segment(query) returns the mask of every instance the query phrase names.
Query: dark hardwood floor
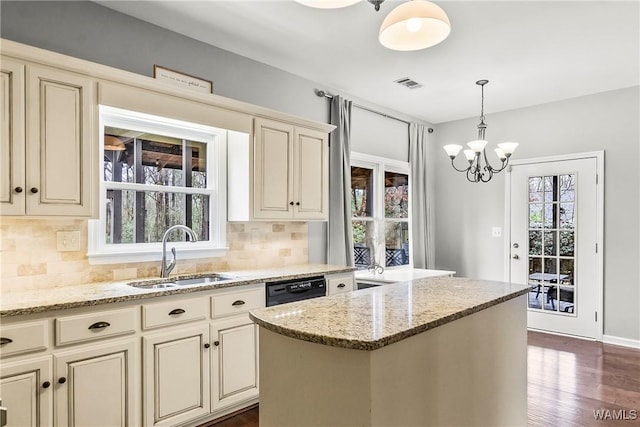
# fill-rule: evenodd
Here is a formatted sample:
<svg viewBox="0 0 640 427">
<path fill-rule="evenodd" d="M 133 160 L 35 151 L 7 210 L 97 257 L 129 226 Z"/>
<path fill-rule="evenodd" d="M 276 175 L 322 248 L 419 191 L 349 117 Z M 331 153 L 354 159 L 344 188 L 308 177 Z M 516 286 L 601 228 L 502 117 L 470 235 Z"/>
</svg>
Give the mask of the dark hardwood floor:
<svg viewBox="0 0 640 427">
<path fill-rule="evenodd" d="M 640 426 L 640 350 L 632 349 L 572 338 L 534 332 L 528 332 L 528 425 L 549 427 L 606 426 Z M 259 427 L 259 409 L 256 407 L 217 423 L 207 424 L 199 427 Z M 594 411 L 599 411 L 605 419 L 599 420 L 595 418 Z"/>
</svg>

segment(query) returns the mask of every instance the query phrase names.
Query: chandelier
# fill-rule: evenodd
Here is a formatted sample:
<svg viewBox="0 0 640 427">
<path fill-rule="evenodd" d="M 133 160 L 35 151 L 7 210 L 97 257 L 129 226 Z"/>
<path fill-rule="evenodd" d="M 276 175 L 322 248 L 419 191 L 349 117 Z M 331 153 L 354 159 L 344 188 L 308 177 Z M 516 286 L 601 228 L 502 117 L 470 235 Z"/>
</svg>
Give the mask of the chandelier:
<svg viewBox="0 0 640 427">
<path fill-rule="evenodd" d="M 425 0 L 413 0 L 402 4 L 393 9 L 384 20 L 379 30 L 379 40 L 382 45 L 392 50 L 405 51 L 411 51 L 423 49 L 436 45 L 448 37 L 451 28 L 449 20 L 444 10 L 435 4 Z M 296 0 L 297 2 L 311 7 L 322 8 L 337 8 L 349 6 L 361 0 Z M 378 12 L 384 0 L 367 0 Z"/>
<path fill-rule="evenodd" d="M 488 182 L 493 176 L 493 175 L 502 171 L 507 167 L 510 157 L 519 144 L 515 142 L 508 142 L 500 143 L 494 150 L 501 163 L 500 167 L 496 168 L 491 165 L 488 160 L 485 148 L 488 142 L 485 138 L 486 125 L 484 121 L 484 86 L 490 81 L 486 80 L 479 80 L 475 83 L 480 86 L 482 95 L 480 122 L 477 126 L 478 132 L 478 139 L 467 143 L 469 149 L 464 150 L 464 154 L 469 164 L 466 169 L 459 169 L 454 165 L 454 160 L 463 147 L 460 145 L 450 144 L 443 147 L 450 158 L 452 166 L 456 171 L 466 173 L 467 179 L 471 182 Z"/>
</svg>

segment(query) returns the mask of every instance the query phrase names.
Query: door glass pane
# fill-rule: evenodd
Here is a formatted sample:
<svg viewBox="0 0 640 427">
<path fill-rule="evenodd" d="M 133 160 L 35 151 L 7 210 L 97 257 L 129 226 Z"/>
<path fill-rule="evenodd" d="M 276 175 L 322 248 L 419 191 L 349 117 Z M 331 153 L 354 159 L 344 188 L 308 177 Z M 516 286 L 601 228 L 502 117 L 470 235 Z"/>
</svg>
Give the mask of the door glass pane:
<svg viewBox="0 0 640 427">
<path fill-rule="evenodd" d="M 357 220 L 359 221 L 352 221 L 352 225 L 354 248 L 354 253 L 355 267 L 359 269 L 364 269 L 369 267 L 373 263 L 374 257 L 374 221 Z"/>
<path fill-rule="evenodd" d="M 408 218 L 408 175 L 393 172 L 385 171 L 385 187 L 384 198 L 385 218 Z"/>
<path fill-rule="evenodd" d="M 544 231 L 544 255 L 550 255 L 554 256 L 557 255 L 557 231 Z"/>
<path fill-rule="evenodd" d="M 559 249 L 560 247 L 559 255 L 562 256 L 573 257 L 575 250 L 574 231 L 560 231 L 559 236 L 560 234 L 560 240 Z"/>
<path fill-rule="evenodd" d="M 542 255 L 542 231 L 529 231 L 529 255 Z"/>
<path fill-rule="evenodd" d="M 351 189 L 352 193 L 351 202 L 352 217 L 373 217 L 373 208 L 374 192 L 373 185 L 373 170 L 368 168 L 357 167 L 351 166 Z"/>
<path fill-rule="evenodd" d="M 576 174 L 566 174 L 554 176 L 529 177 L 529 284 L 530 288 L 528 305 L 529 309 L 546 311 L 564 315 L 575 315 L 574 305 L 576 284 L 575 277 L 575 244 L 574 240 L 576 223 L 575 208 Z"/>
<path fill-rule="evenodd" d="M 386 221 L 385 228 L 385 266 L 392 266 L 405 265 L 409 264 L 409 239 L 408 222 Z"/>
<path fill-rule="evenodd" d="M 529 204 L 529 227 L 533 229 L 537 229 L 542 228 L 542 218 L 543 204 Z"/>
</svg>

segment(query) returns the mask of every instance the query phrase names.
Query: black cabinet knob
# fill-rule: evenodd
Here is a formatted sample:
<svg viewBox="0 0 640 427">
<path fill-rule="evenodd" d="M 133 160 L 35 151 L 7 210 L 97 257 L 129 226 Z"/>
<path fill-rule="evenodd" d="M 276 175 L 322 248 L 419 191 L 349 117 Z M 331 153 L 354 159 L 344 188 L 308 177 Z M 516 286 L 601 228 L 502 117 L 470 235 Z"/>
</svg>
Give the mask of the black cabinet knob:
<svg viewBox="0 0 640 427">
<path fill-rule="evenodd" d="M 299 206 L 300 206 L 301 203 L 300 202 L 296 202 L 296 205 Z"/>
<path fill-rule="evenodd" d="M 220 342 L 218 341 L 214 341 L 214 346 L 219 346 Z"/>
<path fill-rule="evenodd" d="M 62 384 L 66 383 L 66 379 L 65 377 L 61 377 L 58 379 L 58 383 L 61 384 Z"/>
<path fill-rule="evenodd" d="M 17 187 L 13 190 L 17 193 L 21 193 L 23 192 L 23 188 L 21 187 Z"/>
<path fill-rule="evenodd" d="M 33 186 L 30 190 L 30 192 L 34 194 L 38 193 L 38 189 L 34 187 Z"/>
<path fill-rule="evenodd" d="M 45 381 L 44 383 L 43 381 L 42 387 L 46 389 L 47 388 L 49 388 L 51 384 L 50 383 L 49 381 Z"/>
<path fill-rule="evenodd" d="M 209 349 L 210 348 L 210 344 L 209 343 L 205 343 L 204 346 L 205 349 Z"/>
<path fill-rule="evenodd" d="M 289 203 L 292 207 L 294 204 L 294 202 L 292 201 Z"/>
</svg>

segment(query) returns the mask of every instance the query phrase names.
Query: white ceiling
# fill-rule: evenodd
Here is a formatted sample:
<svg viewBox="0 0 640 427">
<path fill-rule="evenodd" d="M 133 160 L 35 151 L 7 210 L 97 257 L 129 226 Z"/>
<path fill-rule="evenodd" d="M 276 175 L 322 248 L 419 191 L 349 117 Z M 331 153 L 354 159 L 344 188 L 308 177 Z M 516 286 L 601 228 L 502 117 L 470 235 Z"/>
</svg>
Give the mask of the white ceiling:
<svg viewBox="0 0 640 427">
<path fill-rule="evenodd" d="M 367 1 L 342 9 L 325 10 L 306 7 L 292 1 L 237 1 L 97 1 L 102 5 L 140 19 L 321 83 L 336 90 L 432 123 L 438 123 L 479 115 L 480 92 L 475 80 L 488 78 L 491 82 L 485 88 L 485 113 L 489 113 L 576 97 L 640 84 L 640 10 L 638 1 L 436 1 L 449 15 L 452 26 L 451 35 L 441 44 L 421 51 L 399 52 L 386 49 L 376 40 L 381 21 L 398 2 L 386 0 L 378 13 Z M 419 89 L 410 90 L 392 82 L 403 77 L 409 77 L 425 86 Z"/>
</svg>

